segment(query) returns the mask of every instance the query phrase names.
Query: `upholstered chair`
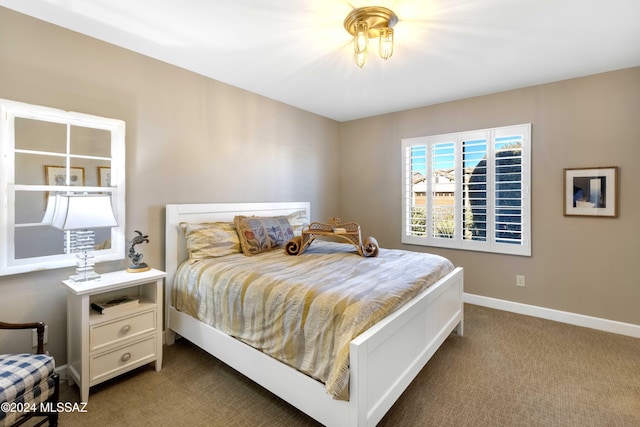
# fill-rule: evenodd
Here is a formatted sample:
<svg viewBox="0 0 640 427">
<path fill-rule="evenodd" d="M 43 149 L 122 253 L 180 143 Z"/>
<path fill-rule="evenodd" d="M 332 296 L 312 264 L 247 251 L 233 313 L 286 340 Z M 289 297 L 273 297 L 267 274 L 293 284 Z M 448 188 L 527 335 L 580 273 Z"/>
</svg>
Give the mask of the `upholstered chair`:
<svg viewBox="0 0 640 427">
<path fill-rule="evenodd" d="M 37 329 L 37 354 L 24 353 L 20 354 L 0 354 L 0 427 L 11 426 L 18 426 L 33 417 L 46 417 L 33 426 L 39 426 L 48 421 L 50 426 L 57 426 L 58 416 L 56 410 L 59 397 L 59 375 L 54 372 L 55 364 L 54 359 L 44 352 L 44 336 L 45 326 L 43 322 L 33 323 L 13 324 L 0 322 L 0 329 Z"/>
</svg>

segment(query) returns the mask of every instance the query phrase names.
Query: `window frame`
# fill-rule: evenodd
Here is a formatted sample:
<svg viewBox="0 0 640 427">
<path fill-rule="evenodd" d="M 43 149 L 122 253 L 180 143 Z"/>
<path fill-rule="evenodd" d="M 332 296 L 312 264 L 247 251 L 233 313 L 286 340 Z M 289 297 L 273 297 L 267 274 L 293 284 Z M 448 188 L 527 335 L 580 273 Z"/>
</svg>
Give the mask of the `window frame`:
<svg viewBox="0 0 640 427">
<path fill-rule="evenodd" d="M 416 245 L 524 256 L 531 256 L 531 123 L 492 128 L 402 139 L 401 144 L 402 177 L 401 181 L 402 191 L 402 243 Z M 499 242 L 496 236 L 496 196 L 499 191 L 496 187 L 496 139 L 508 135 L 522 135 L 521 164 L 521 240 L 519 244 Z M 487 142 L 486 161 L 487 166 L 486 193 L 486 214 L 487 218 L 486 241 L 463 239 L 463 160 L 462 142 L 485 137 Z M 433 182 L 432 151 L 435 144 L 452 143 L 454 148 L 453 156 L 454 160 L 454 231 L 453 238 L 433 237 L 433 210 L 428 208 L 430 198 L 433 193 Z M 424 204 L 425 216 L 425 235 L 416 235 L 411 231 L 412 227 L 411 221 L 413 204 L 413 188 L 412 147 L 425 147 L 425 175 L 426 195 Z"/>
<path fill-rule="evenodd" d="M 19 274 L 48 269 L 54 269 L 72 266 L 76 264 L 75 254 L 65 253 L 27 257 L 16 257 L 14 238 L 17 228 L 47 226 L 43 224 L 16 224 L 16 194 L 34 192 L 99 193 L 111 195 L 114 212 L 118 226 L 110 228 L 110 248 L 95 250 L 95 263 L 125 259 L 125 235 L 125 121 L 102 117 L 4 99 L 0 99 L 0 189 L 2 193 L 0 199 L 0 276 Z M 44 182 L 40 184 L 16 184 L 15 154 L 58 156 L 64 163 L 68 172 L 72 159 L 90 158 L 103 160 L 107 158 L 76 154 L 68 150 L 70 126 L 101 130 L 110 132 L 109 155 L 111 178 L 110 187 L 90 186 L 48 185 Z M 67 127 L 67 150 L 63 153 L 50 151 L 16 148 L 15 135 L 15 122 L 17 118 L 60 124 Z"/>
</svg>

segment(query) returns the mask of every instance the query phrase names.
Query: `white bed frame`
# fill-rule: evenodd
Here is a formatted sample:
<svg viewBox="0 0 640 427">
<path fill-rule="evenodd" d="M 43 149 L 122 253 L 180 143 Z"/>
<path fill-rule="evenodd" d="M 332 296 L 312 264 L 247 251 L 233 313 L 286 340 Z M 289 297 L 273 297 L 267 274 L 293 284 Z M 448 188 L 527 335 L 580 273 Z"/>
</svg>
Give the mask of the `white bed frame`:
<svg viewBox="0 0 640 427">
<path fill-rule="evenodd" d="M 232 221 L 235 215 L 254 215 L 261 216 L 284 215 L 301 210 L 306 212 L 309 220 L 310 202 L 293 202 L 289 203 L 192 204 L 166 206 L 166 327 L 165 336 L 167 344 L 173 344 L 176 334 L 182 336 L 326 426 L 373 426 L 377 424 L 453 330 L 461 336 L 463 332 L 463 270 L 459 267 L 387 317 L 353 340 L 350 345 L 350 401 L 333 400 L 327 393 L 323 384 L 192 317 L 176 310 L 171 304 L 171 287 L 178 264 L 188 258 L 183 232 L 177 225 L 182 222 Z"/>
</svg>

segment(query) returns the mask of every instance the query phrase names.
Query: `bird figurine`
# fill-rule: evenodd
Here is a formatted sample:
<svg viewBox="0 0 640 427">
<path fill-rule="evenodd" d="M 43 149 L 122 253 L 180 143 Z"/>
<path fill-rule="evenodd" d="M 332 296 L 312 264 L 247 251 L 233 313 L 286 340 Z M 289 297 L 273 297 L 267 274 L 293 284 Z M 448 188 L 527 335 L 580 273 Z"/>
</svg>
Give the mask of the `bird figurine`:
<svg viewBox="0 0 640 427">
<path fill-rule="evenodd" d="M 129 254 L 128 256 L 131 260 L 131 265 L 127 268 L 127 272 L 135 273 L 142 272 L 150 270 L 150 267 L 145 263 L 141 262 L 143 254 L 135 252 L 135 246 L 142 243 L 149 243 L 148 235 L 144 235 L 140 231 L 136 230 L 135 231 L 138 235 L 133 238 L 130 242 Z"/>
</svg>

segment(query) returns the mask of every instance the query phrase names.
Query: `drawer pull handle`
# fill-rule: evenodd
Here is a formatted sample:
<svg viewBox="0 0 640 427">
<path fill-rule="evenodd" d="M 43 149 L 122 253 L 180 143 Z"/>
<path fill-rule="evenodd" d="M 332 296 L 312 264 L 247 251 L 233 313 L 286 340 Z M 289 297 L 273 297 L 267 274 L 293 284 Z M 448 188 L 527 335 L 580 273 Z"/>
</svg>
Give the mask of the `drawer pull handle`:
<svg viewBox="0 0 640 427">
<path fill-rule="evenodd" d="M 127 334 L 131 329 L 131 326 L 129 325 L 124 325 L 121 329 L 121 333 L 123 334 Z"/>
<path fill-rule="evenodd" d="M 123 362 L 127 362 L 131 357 L 131 353 L 127 352 L 128 353 L 123 354 L 121 358 L 122 363 Z"/>
</svg>

